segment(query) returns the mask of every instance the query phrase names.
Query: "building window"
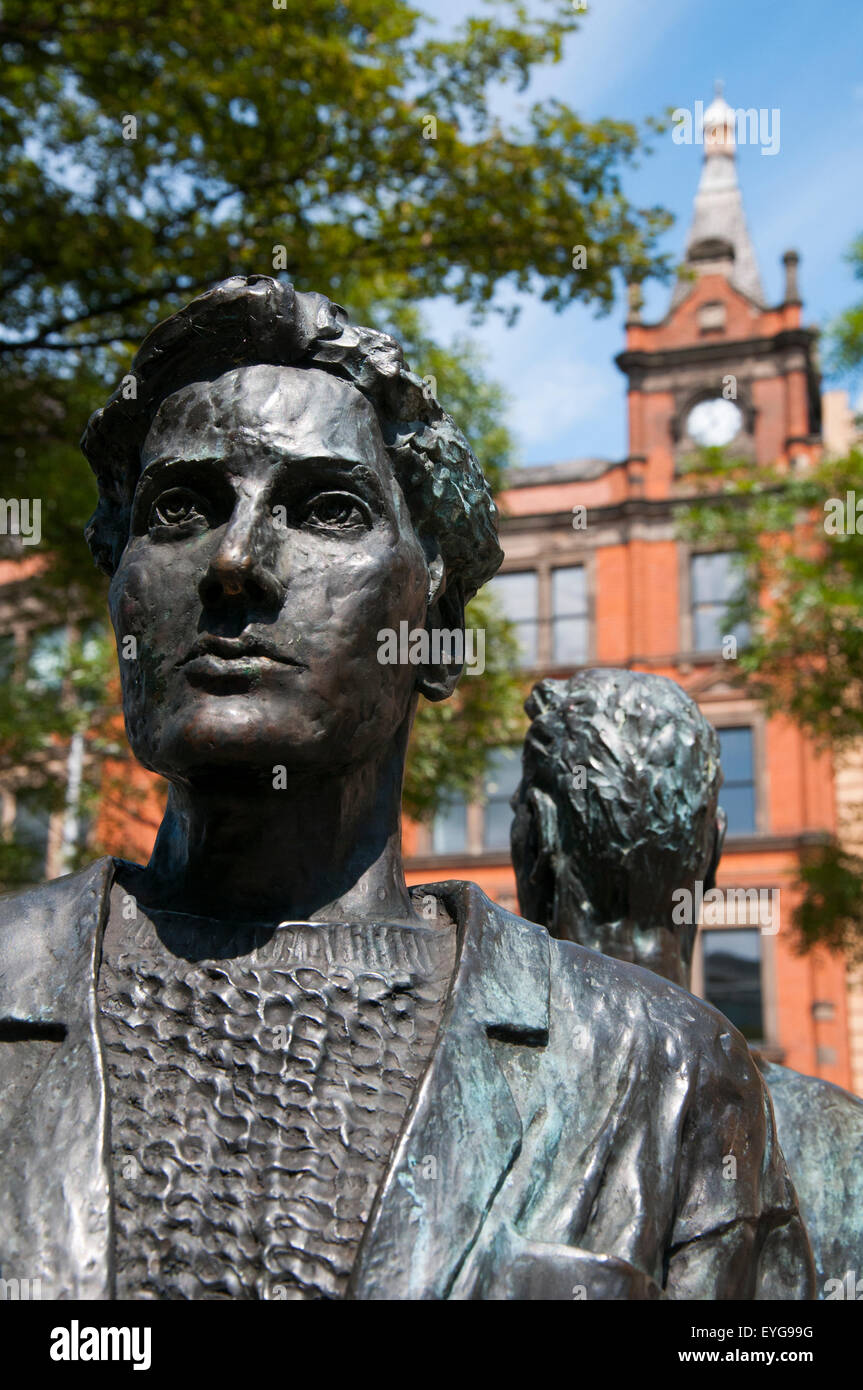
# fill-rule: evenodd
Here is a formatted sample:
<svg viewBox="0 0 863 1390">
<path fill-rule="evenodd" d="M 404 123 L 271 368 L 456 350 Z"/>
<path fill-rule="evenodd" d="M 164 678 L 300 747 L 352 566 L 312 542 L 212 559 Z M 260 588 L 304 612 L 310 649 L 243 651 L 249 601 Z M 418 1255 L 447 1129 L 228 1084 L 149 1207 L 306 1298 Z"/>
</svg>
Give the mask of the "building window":
<svg viewBox="0 0 863 1390">
<path fill-rule="evenodd" d="M 432 826 L 432 852 L 437 855 L 462 856 L 467 852 L 467 805 L 464 797 L 455 795 L 448 798 L 440 807 L 435 815 Z"/>
<path fill-rule="evenodd" d="M 538 593 L 537 575 L 534 570 L 497 575 L 491 582 L 491 589 L 506 616 L 514 625 L 519 646 L 522 666 L 533 667 L 537 664 Z"/>
<path fill-rule="evenodd" d="M 723 782 L 719 799 L 728 819 L 728 832 L 729 836 L 755 833 L 756 827 L 756 796 L 752 728 L 747 726 L 718 729 Z"/>
<path fill-rule="evenodd" d="M 584 565 L 565 567 L 552 570 L 552 660 L 555 665 L 581 665 L 588 659 L 588 610 L 586 572 Z"/>
<path fill-rule="evenodd" d="M 704 997 L 730 1020 L 749 1041 L 761 1041 L 764 1037 L 762 985 L 761 980 L 761 937 L 758 928 L 702 930 L 701 936 L 704 968 Z"/>
<path fill-rule="evenodd" d="M 697 321 L 700 332 L 705 333 L 720 332 L 725 329 L 726 321 L 726 307 L 721 301 L 713 301 L 701 305 L 697 312 Z"/>
<path fill-rule="evenodd" d="M 21 854 L 21 877 L 35 884 L 45 878 L 50 828 L 50 811 L 47 806 L 44 791 L 23 789 L 16 793 L 13 829 L 13 839 Z"/>
<path fill-rule="evenodd" d="M 742 622 L 731 628 L 726 617 L 729 606 L 740 595 L 741 585 L 740 558 L 733 552 L 715 552 L 691 556 L 691 590 L 694 651 L 721 651 L 724 637 L 734 636 L 739 646 L 745 645 L 749 635 L 748 624 Z"/>
<path fill-rule="evenodd" d="M 521 775 L 521 749 L 502 748 L 494 751 L 484 784 L 484 807 L 483 848 L 488 851 L 508 850 L 510 846 L 510 829 L 513 813 L 510 801 L 519 783 Z"/>
</svg>

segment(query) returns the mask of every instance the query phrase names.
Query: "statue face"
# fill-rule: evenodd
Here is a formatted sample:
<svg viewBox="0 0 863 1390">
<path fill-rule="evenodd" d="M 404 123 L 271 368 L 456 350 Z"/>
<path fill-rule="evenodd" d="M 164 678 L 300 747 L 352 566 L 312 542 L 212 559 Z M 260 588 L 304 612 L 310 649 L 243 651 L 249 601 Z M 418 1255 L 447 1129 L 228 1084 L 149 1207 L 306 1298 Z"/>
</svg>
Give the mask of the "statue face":
<svg viewBox="0 0 863 1390">
<path fill-rule="evenodd" d="M 120 657 L 127 730 L 133 749 L 143 764 L 170 778 L 195 781 L 214 773 L 272 778 L 276 765 L 293 772 L 353 766 L 388 746 L 410 710 L 418 668 L 379 663 L 377 633 L 406 619 L 412 628 L 425 624 L 430 571 L 385 449 L 373 407 L 357 389 L 320 370 L 257 366 L 231 371 L 212 383 L 194 383 L 163 401 L 144 442 L 128 542 L 111 585 L 110 606 Z"/>
</svg>

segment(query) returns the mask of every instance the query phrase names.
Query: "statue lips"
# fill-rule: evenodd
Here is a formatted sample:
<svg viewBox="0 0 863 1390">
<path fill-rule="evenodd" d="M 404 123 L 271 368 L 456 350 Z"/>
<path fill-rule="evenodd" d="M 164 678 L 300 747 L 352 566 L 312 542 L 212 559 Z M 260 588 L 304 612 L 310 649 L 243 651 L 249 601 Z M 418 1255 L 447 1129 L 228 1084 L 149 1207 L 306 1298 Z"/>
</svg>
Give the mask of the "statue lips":
<svg viewBox="0 0 863 1390">
<path fill-rule="evenodd" d="M 197 639 L 190 652 L 176 664 L 183 668 L 192 684 L 223 686 L 227 680 L 235 687 L 238 680 L 245 685 L 261 678 L 269 667 L 276 665 L 307 669 L 306 664 L 278 650 L 270 641 L 247 634 L 233 638 L 205 635 Z"/>
</svg>

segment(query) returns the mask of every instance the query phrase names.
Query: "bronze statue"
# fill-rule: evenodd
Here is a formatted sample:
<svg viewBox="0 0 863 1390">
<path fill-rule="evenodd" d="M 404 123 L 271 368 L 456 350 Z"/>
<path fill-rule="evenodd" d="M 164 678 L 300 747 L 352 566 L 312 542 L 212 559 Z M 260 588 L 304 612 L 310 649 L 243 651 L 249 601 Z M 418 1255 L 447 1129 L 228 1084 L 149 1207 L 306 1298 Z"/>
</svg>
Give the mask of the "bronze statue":
<svg viewBox="0 0 863 1390">
<path fill-rule="evenodd" d="M 471 883 L 442 883 L 407 891 L 400 854 L 400 798 L 405 749 L 418 696 L 445 699 L 459 679 L 456 666 L 379 661 L 382 631 L 462 627 L 465 602 L 499 567 L 495 506 L 471 448 L 386 335 L 351 326 L 339 306 L 263 276 L 225 281 L 156 328 L 141 346 L 128 382 L 90 422 L 83 443 L 101 492 L 87 538 L 108 573 L 128 735 L 138 759 L 169 781 L 168 808 L 148 865 L 107 860 L 0 905 L 0 1011 L 5 1085 L 0 1090 L 0 1273 L 40 1278 L 53 1298 L 778 1298 L 810 1295 L 811 1260 L 762 1084 L 744 1044 L 713 1010 L 652 976 L 564 941 L 494 905 Z"/>
<path fill-rule="evenodd" d="M 568 681 L 544 680 L 535 687 L 525 707 L 533 720 L 525 740 L 522 781 L 516 795 L 512 842 L 521 909 L 530 919 L 545 923 L 556 936 L 642 966 L 689 990 L 698 920 L 683 908 L 714 889 L 727 821 L 718 801 L 721 779 L 719 738 L 696 704 L 675 682 L 655 675 L 608 669 L 582 672 Z M 863 1269 L 863 1102 L 839 1087 L 766 1060 L 754 1054 L 771 1095 L 780 1144 L 787 1161 L 813 1251 L 818 1297 L 844 1296 L 846 1273 Z"/>
</svg>

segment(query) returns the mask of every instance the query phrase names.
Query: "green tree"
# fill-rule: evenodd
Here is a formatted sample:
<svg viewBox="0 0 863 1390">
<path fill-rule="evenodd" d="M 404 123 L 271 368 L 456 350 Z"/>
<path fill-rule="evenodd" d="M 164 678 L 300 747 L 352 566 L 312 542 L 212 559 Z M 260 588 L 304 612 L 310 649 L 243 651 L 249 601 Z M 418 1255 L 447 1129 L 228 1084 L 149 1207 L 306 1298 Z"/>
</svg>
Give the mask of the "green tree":
<svg viewBox="0 0 863 1390">
<path fill-rule="evenodd" d="M 834 323 L 831 330 L 831 365 L 836 372 L 845 373 L 852 377 L 858 377 L 863 363 L 863 300 L 847 309 Z M 846 258 L 856 279 L 863 281 L 863 233 L 852 244 L 847 253 Z"/>
<path fill-rule="evenodd" d="M 452 38 L 436 38 L 430 19 L 400 0 L 314 0 L 280 9 L 258 1 L 213 7 L 194 0 L 154 0 L 146 6 L 117 5 L 113 0 L 5 0 L 0 29 L 4 74 L 0 147 L 4 207 L 0 287 L 5 353 L 94 350 L 133 339 L 178 300 L 228 274 L 278 269 L 303 288 L 319 289 L 346 304 L 375 298 L 388 283 L 407 304 L 442 292 L 477 308 L 489 302 L 502 279 L 562 307 L 579 298 L 611 307 L 617 267 L 639 275 L 656 268 L 655 237 L 669 219 L 659 209 L 633 209 L 620 188 L 620 170 L 640 149 L 633 125 L 609 120 L 587 123 L 561 102 L 532 103 L 519 125 L 505 126 L 495 113 L 499 90 L 523 89 L 536 67 L 559 58 L 564 37 L 577 26 L 570 5 L 549 0 L 542 15 L 512 0 L 498 0 L 486 17 L 467 17 Z M 573 266 L 575 243 L 590 249 L 584 268 Z"/>
<path fill-rule="evenodd" d="M 62 858 L 65 871 L 78 867 L 85 849 L 86 830 L 95 817 L 103 790 L 106 759 L 115 759 L 122 763 L 129 755 L 119 735 L 117 707 L 111 695 L 116 689 L 116 658 L 105 628 L 88 622 L 72 641 L 64 625 L 48 629 L 48 636 L 59 638 L 37 662 L 38 648 L 8 657 L 0 684 L 0 778 L 19 795 L 23 793 L 28 809 L 38 820 L 61 812 L 64 837 Z M 14 824 L 0 840 L 0 892 L 33 880 L 34 853 L 26 835 L 18 836 Z M 124 800 L 132 814 L 138 798 L 127 786 Z M 79 759 L 79 774 L 69 775 L 74 761 Z"/>
</svg>

